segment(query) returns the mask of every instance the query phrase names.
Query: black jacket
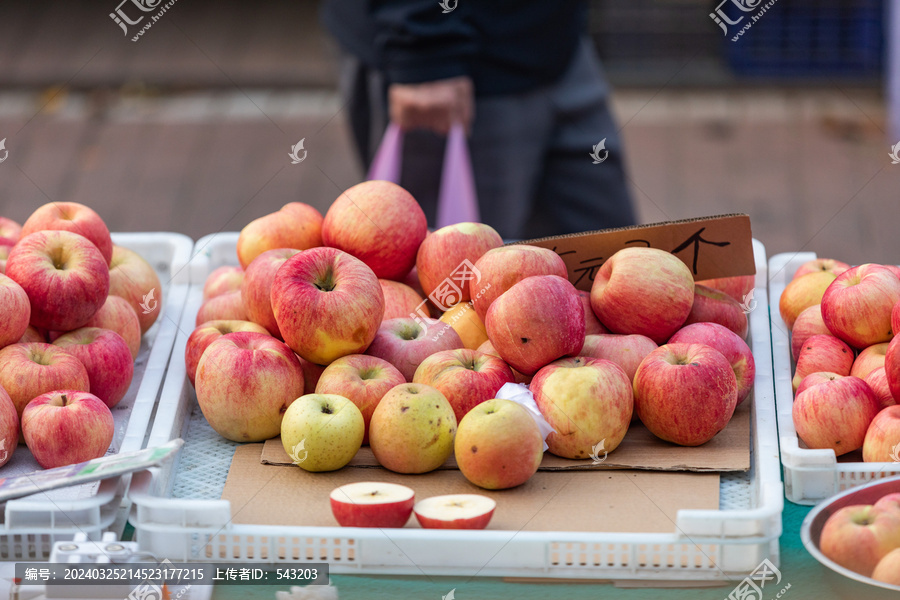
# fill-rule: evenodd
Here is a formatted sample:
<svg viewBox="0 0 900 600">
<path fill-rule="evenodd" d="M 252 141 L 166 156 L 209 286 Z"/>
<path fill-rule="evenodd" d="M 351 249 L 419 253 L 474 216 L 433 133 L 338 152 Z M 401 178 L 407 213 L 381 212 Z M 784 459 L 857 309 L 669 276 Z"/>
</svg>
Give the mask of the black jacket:
<svg viewBox="0 0 900 600">
<path fill-rule="evenodd" d="M 526 91 L 552 82 L 562 75 L 586 30 L 587 20 L 587 0 L 442 0 L 451 12 L 444 13 L 439 0 L 326 0 L 322 12 L 322 21 L 343 47 L 369 66 L 384 71 L 389 83 L 418 83 L 463 75 L 472 77 L 477 95 L 509 94 Z"/>
</svg>

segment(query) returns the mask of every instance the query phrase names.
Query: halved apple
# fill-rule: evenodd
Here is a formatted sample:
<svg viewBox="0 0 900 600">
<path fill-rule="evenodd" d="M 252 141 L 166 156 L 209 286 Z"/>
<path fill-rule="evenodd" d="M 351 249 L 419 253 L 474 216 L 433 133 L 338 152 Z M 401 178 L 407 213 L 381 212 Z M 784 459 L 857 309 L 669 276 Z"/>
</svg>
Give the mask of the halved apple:
<svg viewBox="0 0 900 600">
<path fill-rule="evenodd" d="M 340 525 L 346 527 L 370 527 L 393 528 L 403 527 L 408 520 L 414 506 L 414 491 L 406 486 L 382 482 L 356 482 L 335 488 L 330 495 L 330 501 L 333 514 Z"/>
<path fill-rule="evenodd" d="M 423 528 L 438 529 L 482 529 L 486 528 L 492 517 L 497 503 L 492 499 L 482 495 L 472 494 L 452 494 L 427 498 L 415 504 L 414 511 L 417 519 Z"/>
</svg>

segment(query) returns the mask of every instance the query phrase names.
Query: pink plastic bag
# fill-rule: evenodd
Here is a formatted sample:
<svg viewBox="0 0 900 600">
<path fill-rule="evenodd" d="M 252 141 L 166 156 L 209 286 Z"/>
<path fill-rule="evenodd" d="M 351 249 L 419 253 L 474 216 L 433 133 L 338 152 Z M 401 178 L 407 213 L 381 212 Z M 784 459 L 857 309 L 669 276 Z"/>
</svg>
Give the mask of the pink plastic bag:
<svg viewBox="0 0 900 600">
<path fill-rule="evenodd" d="M 461 222 L 479 222 L 480 218 L 472 168 L 465 135 L 462 125 L 457 123 L 453 125 L 448 135 L 443 164 L 437 212 L 437 228 Z M 402 132 L 397 124 L 391 123 L 387 128 L 381 143 L 370 168 L 367 179 L 385 180 L 399 183 L 401 171 L 403 140 Z"/>
</svg>

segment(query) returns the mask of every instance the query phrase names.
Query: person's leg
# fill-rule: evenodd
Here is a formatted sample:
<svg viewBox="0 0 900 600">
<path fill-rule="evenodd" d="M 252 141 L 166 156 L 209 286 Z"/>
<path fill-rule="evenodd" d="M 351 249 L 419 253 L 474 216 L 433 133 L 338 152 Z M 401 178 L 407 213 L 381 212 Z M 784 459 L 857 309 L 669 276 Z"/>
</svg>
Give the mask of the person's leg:
<svg viewBox="0 0 900 600">
<path fill-rule="evenodd" d="M 493 227 L 504 239 L 523 239 L 527 237 L 526 223 L 533 211 L 535 194 L 540 177 L 547 144 L 551 136 L 553 111 L 545 89 L 533 92 L 508 96 L 482 97 L 476 99 L 475 115 L 470 142 L 472 162 L 482 221 Z"/>
<path fill-rule="evenodd" d="M 366 169 L 371 159 L 370 151 L 371 141 L 371 108 L 369 100 L 369 80 L 367 70 L 360 60 L 351 54 L 345 52 L 341 58 L 341 66 L 339 80 L 339 91 L 350 128 L 351 135 L 359 160 Z"/>
<path fill-rule="evenodd" d="M 625 175 L 624 152 L 619 134 L 609 109 L 609 90 L 592 46 L 586 40 L 566 74 L 553 89 L 553 105 L 556 112 L 553 133 L 549 142 L 541 181 L 539 185 L 535 210 L 527 230 L 528 235 L 535 237 L 548 235 L 548 220 L 552 221 L 556 234 L 571 233 L 636 224 L 636 218 Z M 596 165 L 590 155 L 594 146 L 605 138 L 605 151 L 599 149 L 598 155 L 603 161 Z"/>
</svg>

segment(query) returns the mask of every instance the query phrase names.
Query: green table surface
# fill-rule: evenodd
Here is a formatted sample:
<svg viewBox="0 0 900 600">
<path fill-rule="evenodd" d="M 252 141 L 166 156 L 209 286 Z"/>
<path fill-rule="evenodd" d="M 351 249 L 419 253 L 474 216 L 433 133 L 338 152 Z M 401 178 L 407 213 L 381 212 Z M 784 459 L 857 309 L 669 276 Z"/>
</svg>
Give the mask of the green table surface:
<svg viewBox="0 0 900 600">
<path fill-rule="evenodd" d="M 730 583 L 722 587 L 678 589 L 621 589 L 609 584 L 571 583 L 510 583 L 494 578 L 409 577 L 333 575 L 332 582 L 337 588 L 341 600 L 399 600 L 414 599 L 439 600 L 454 588 L 456 600 L 553 600 L 557 599 L 572 600 L 622 599 L 627 600 L 728 600 L 736 584 Z M 803 547 L 799 533 L 801 524 L 811 507 L 797 505 L 786 501 L 783 517 L 783 532 L 780 540 L 782 581 L 776 586 L 772 581 L 762 590 L 764 595 L 732 596 L 737 600 L 776 600 L 776 596 L 784 600 L 829 599 L 865 600 L 898 599 L 900 595 L 849 580 L 832 572 L 817 562 Z M 274 599 L 276 591 L 286 589 L 274 586 L 217 586 L 214 592 L 214 600 Z"/>
</svg>

